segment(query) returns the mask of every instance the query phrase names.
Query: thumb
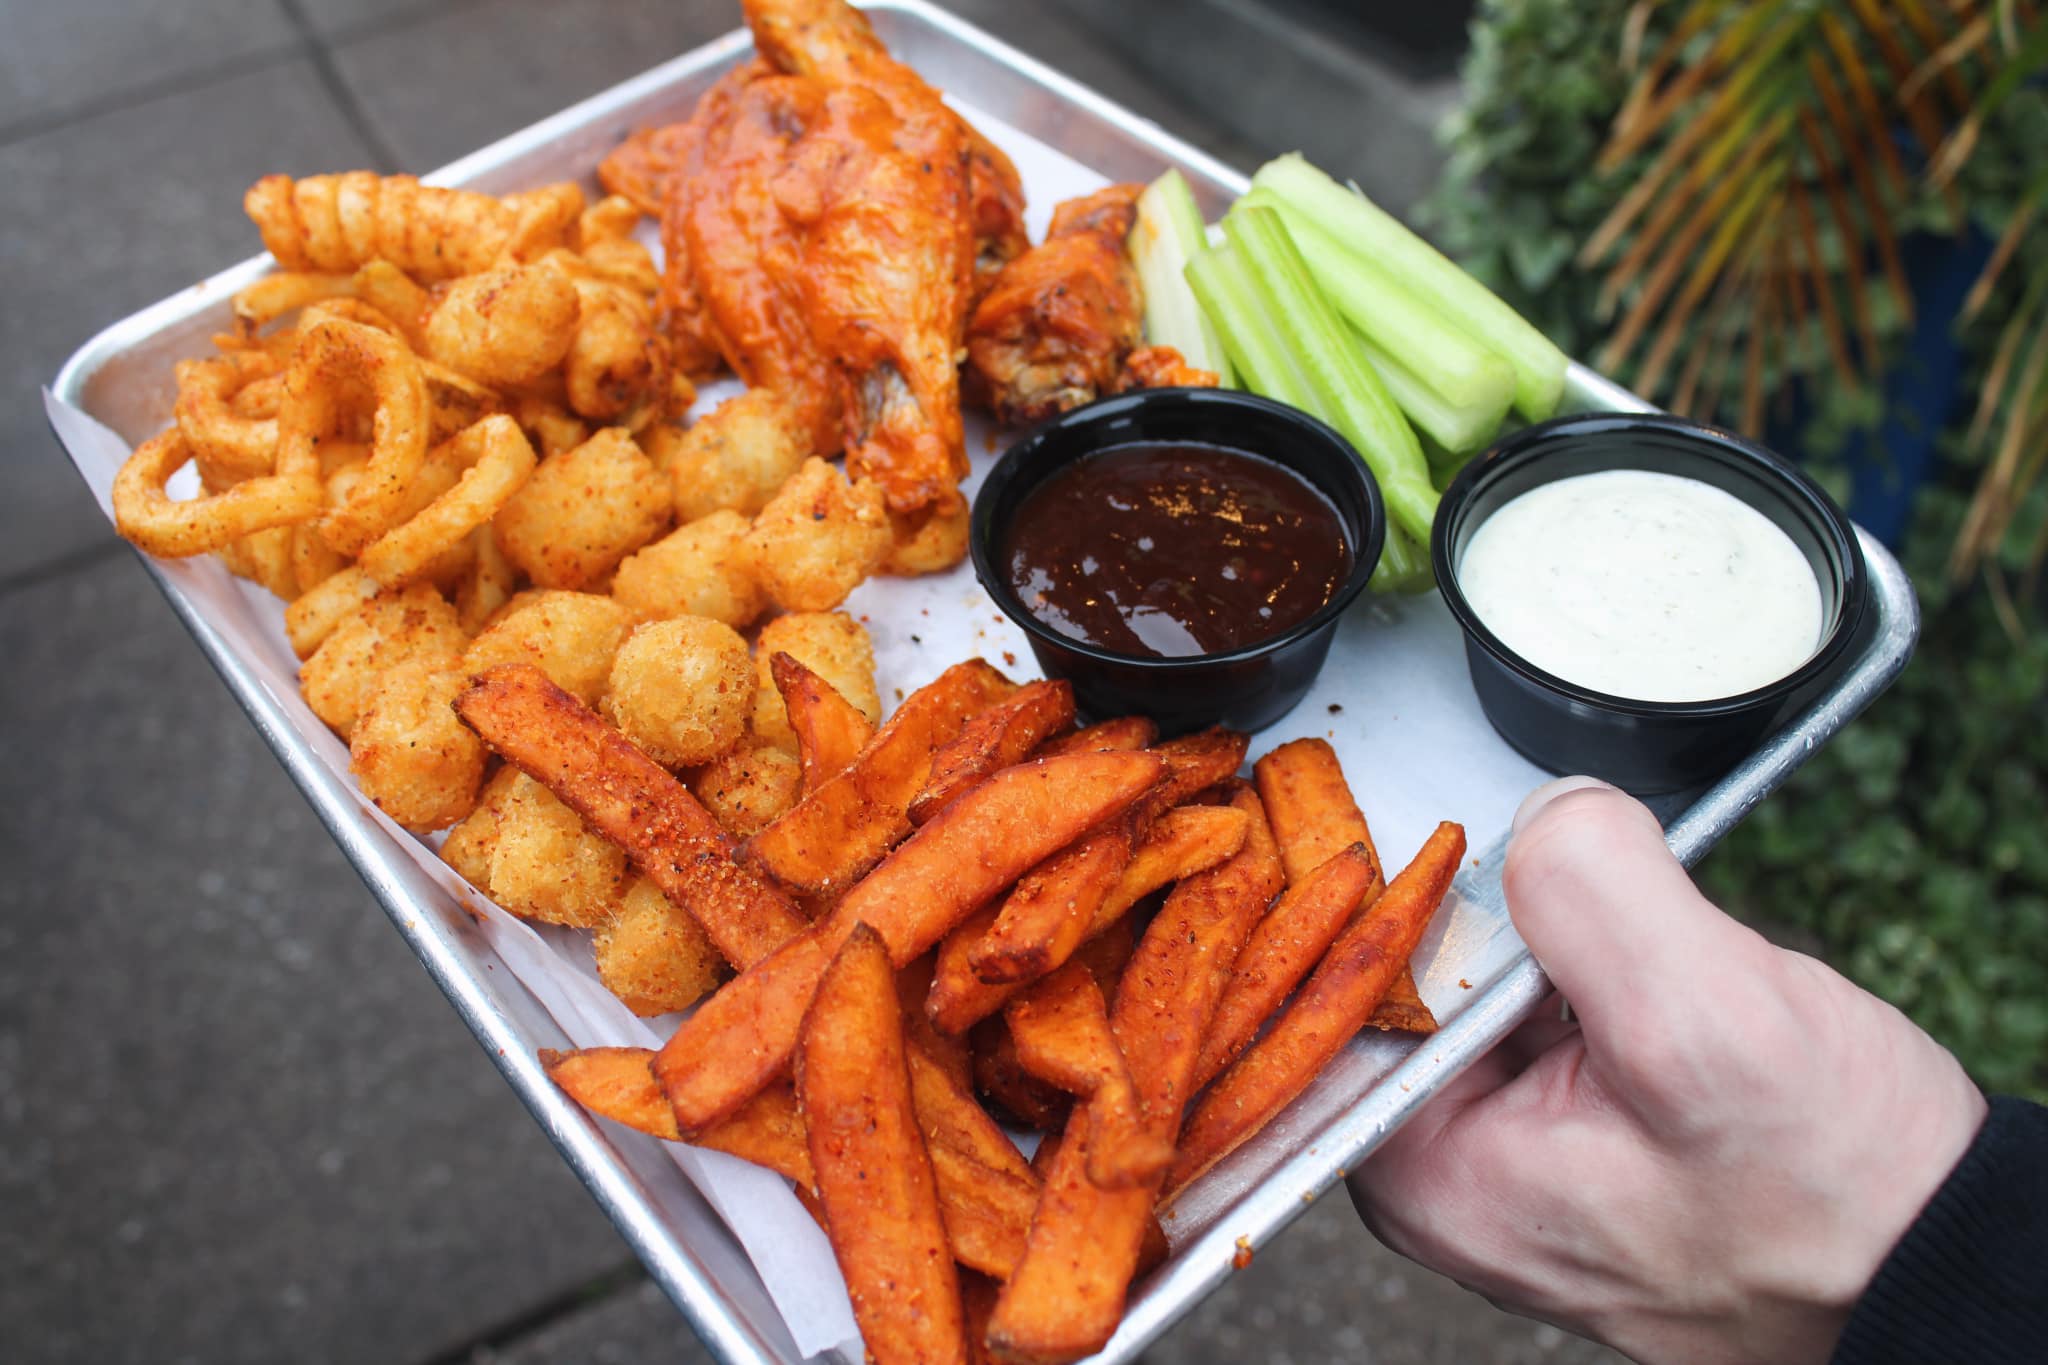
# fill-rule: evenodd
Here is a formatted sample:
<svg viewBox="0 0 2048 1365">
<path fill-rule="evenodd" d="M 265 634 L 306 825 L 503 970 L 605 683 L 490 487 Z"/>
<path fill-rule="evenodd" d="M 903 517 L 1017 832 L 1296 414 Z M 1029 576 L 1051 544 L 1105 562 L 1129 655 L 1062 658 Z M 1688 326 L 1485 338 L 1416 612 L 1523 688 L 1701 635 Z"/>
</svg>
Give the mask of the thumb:
<svg viewBox="0 0 2048 1365">
<path fill-rule="evenodd" d="M 1767 944 L 1703 898 L 1665 843 L 1661 824 L 1646 807 L 1616 789 L 1584 778 L 1568 778 L 1537 790 L 1518 814 L 1503 868 L 1503 889 L 1512 920 L 1538 962 L 1584 1022 L 1590 1042 L 1623 1043 L 1653 1029 L 1651 1036 L 1670 1042 L 1673 1028 L 1716 1016 L 1726 1002 L 1715 1000 L 1731 982 L 1766 970 Z"/>
</svg>

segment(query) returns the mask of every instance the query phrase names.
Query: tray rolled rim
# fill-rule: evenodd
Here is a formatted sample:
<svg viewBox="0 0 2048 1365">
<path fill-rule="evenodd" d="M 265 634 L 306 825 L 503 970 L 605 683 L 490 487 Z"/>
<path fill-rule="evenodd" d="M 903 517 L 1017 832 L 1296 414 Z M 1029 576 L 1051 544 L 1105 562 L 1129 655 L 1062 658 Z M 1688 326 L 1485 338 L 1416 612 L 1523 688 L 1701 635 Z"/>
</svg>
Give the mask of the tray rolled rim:
<svg viewBox="0 0 2048 1365">
<path fill-rule="evenodd" d="M 148 556 L 137 554 L 146 570 L 422 964 L 548 1137 L 715 1357 L 732 1365 L 768 1365 L 797 1358 L 779 1323 L 764 1332 L 737 1312 L 700 1256 L 671 1233 L 638 1176 L 620 1157 L 610 1136 L 548 1080 L 522 1031 L 448 923 L 418 903 L 432 885 L 393 838 L 365 819 L 341 779 L 298 742 L 278 700 L 234 657 L 224 637 Z M 1390 1133 L 1399 1121 L 1543 1003 L 1549 984 L 1526 950 L 1509 969 L 1323 1130 L 1316 1144 L 1293 1154 L 1199 1237 L 1181 1247 L 1132 1308 L 1098 1361 L 1130 1361 L 1229 1274 L 1240 1247 L 1261 1248 Z M 1831 688 L 1698 798 L 1680 809 L 1662 809 L 1669 846 L 1690 866 L 1896 677 L 1910 658 L 1921 622 L 1917 597 L 1896 557 L 1858 527 L 1873 585 L 1878 620 L 1868 642 Z M 898 12 L 977 52 L 1235 193 L 1249 178 L 1169 132 L 926 0 L 874 0 L 863 8 Z M 727 62 L 751 46 L 740 28 L 586 99 L 423 177 L 431 183 L 463 184 L 707 67 Z M 262 276 L 274 262 L 259 253 L 100 330 L 69 356 L 50 386 L 53 396 L 82 409 L 92 374 L 132 347 Z M 1583 408 L 1651 412 L 1653 405 L 1575 361 L 1568 374 L 1568 395 Z M 1460 884 L 1497 890 L 1502 841 L 1485 850 Z"/>
</svg>

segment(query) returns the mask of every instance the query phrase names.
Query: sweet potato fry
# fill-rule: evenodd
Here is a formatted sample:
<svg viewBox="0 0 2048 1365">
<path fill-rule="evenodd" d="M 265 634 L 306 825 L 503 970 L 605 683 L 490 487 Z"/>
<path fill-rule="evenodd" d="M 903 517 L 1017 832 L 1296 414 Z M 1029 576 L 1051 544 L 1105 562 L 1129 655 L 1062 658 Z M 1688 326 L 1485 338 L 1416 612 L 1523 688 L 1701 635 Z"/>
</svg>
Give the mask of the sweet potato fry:
<svg viewBox="0 0 2048 1365">
<path fill-rule="evenodd" d="M 652 1071 L 653 1051 L 630 1047 L 601 1047 L 565 1052 L 543 1048 L 537 1056 L 548 1075 L 567 1095 L 591 1112 L 657 1138 L 681 1140 L 673 1112 Z"/>
<path fill-rule="evenodd" d="M 928 1151 L 914 1112 L 889 948 L 876 931 L 858 923 L 823 974 L 804 1021 L 796 1057 L 796 1090 L 808 1130 L 811 1156 L 829 1237 L 844 1277 L 869 1358 L 882 1365 L 966 1362 L 964 1311 Z"/>
<path fill-rule="evenodd" d="M 1213 726 L 1206 730 L 1178 737 L 1155 746 L 1152 751 L 1167 759 L 1170 777 L 1156 798 L 1157 808 L 1163 810 L 1179 805 L 1200 792 L 1236 774 L 1244 762 L 1249 747 L 1249 735 Z"/>
<path fill-rule="evenodd" d="M 933 1162 L 942 1214 L 956 1261 L 999 1279 L 1007 1279 L 1021 1256 L 1042 1183 L 1010 1140 L 976 1100 L 970 1086 L 960 1085 L 928 1053 L 912 1043 L 907 1049 L 913 1104 Z"/>
<path fill-rule="evenodd" d="M 940 1033 L 931 1022 L 923 1007 L 936 969 L 936 949 L 922 954 L 897 973 L 898 1000 L 904 1011 L 904 1028 L 913 1048 L 920 1049 L 943 1068 L 960 1089 L 971 1094 L 973 1088 L 971 1058 L 966 1039 Z"/>
<path fill-rule="evenodd" d="M 932 1152 L 940 1206 L 956 1261 L 1005 1279 L 1022 1253 L 1040 1187 L 1039 1177 L 974 1098 L 970 1087 L 953 1081 L 943 1066 L 915 1043 L 905 1040 L 914 1109 Z M 653 1050 L 615 1046 L 566 1053 L 542 1050 L 541 1062 L 562 1089 L 592 1112 L 655 1137 L 680 1141 L 672 1110 L 652 1072 Z M 806 1128 L 790 1083 L 770 1084 L 727 1119 L 696 1136 L 692 1145 L 729 1153 L 782 1174 L 806 1193 L 815 1182 Z"/>
<path fill-rule="evenodd" d="M 1137 847 L 1114 888 L 1097 908 L 1094 919 L 1062 956 L 1057 944 L 1048 968 L 1066 960 L 1083 943 L 1108 928 L 1145 897 L 1169 883 L 1210 868 L 1235 854 L 1245 838 L 1246 820 L 1241 812 L 1225 807 L 1183 807 L 1162 815 Z M 970 963 L 974 945 L 994 922 L 997 911 L 987 908 L 962 923 L 942 946 L 927 1012 L 942 1033 L 961 1033 L 998 1010 L 1021 988 L 1017 984 L 989 985 L 979 980 Z"/>
<path fill-rule="evenodd" d="M 1017 1125 L 1041 1131 L 1059 1129 L 1073 1107 L 1071 1093 L 1026 1071 L 1006 1021 L 999 1015 L 981 1021 L 969 1034 L 976 1089 Z"/>
<path fill-rule="evenodd" d="M 1292 882 L 1281 898 L 1256 925 L 1233 966 L 1202 1047 L 1193 1084 L 1198 1089 L 1223 1071 L 1253 1040 L 1262 1024 L 1317 964 L 1379 878 L 1378 868 L 1363 845 L 1356 843 L 1338 853 L 1306 877 Z"/>
<path fill-rule="evenodd" d="M 1462 826 L 1443 822 L 1373 907 L 1350 923 L 1293 1002 L 1268 1031 L 1216 1083 L 1192 1115 L 1165 1188 L 1170 1191 L 1185 1187 L 1252 1135 L 1304 1089 L 1322 1067 L 1363 1027 L 1412 951 L 1454 879 L 1466 847 Z"/>
<path fill-rule="evenodd" d="M 1136 837 L 1134 817 L 1126 816 L 1090 834 L 1025 875 L 1004 900 L 996 916 L 967 955 L 974 975 L 985 984 L 1000 985 L 1031 981 L 1053 969 L 1055 956 L 1072 952 L 1131 859 Z"/>
<path fill-rule="evenodd" d="M 926 782 L 934 753 L 957 736 L 969 718 L 1013 692 L 1015 685 L 977 658 L 955 666 L 905 700 L 849 765 L 805 794 L 799 803 L 754 837 L 747 849 L 747 858 L 786 888 L 812 894 L 840 894 L 878 863 L 912 829 L 906 808 Z"/>
<path fill-rule="evenodd" d="M 1086 964 L 1072 959 L 1007 1005 L 1004 1014 L 1020 1065 L 1026 1072 L 1080 1099 L 1094 1101 L 1096 1136 L 1090 1151 L 1089 1178 L 1099 1185 L 1122 1186 L 1149 1180 L 1165 1169 L 1174 1156 L 1171 1142 L 1146 1131 L 1135 1087 L 1111 1030 L 1103 996 Z"/>
<path fill-rule="evenodd" d="M 1136 800 L 1160 780 L 1163 762 L 1146 752 L 1067 755 L 1008 768 L 955 802 L 904 843 L 842 899 L 829 916 L 710 996 L 678 1030 L 661 1052 L 656 1068 L 685 1133 L 700 1130 L 732 1111 L 787 1066 L 803 1013 L 821 975 L 857 922 L 866 921 L 880 934 L 899 966 L 922 954 L 962 918 L 1044 857 Z"/>
<path fill-rule="evenodd" d="M 681 1140 L 671 1108 L 652 1071 L 653 1050 L 628 1047 L 601 1047 L 566 1053 L 543 1049 L 538 1057 L 552 1080 L 586 1109 L 641 1132 L 668 1140 Z M 774 1170 L 806 1187 L 814 1182 L 805 1129 L 791 1086 L 776 1083 L 763 1090 L 728 1119 L 699 1135 L 692 1145 L 725 1152 Z"/>
<path fill-rule="evenodd" d="M 1033 757 L 1051 757 L 1066 753 L 1142 749 L 1154 744 L 1158 736 L 1157 726 L 1150 718 L 1142 716 L 1126 716 L 1107 720 L 1043 742 L 1033 753 Z"/>
<path fill-rule="evenodd" d="M 1302 880 L 1351 843 L 1362 843 L 1375 869 L 1375 882 L 1360 899 L 1360 911 L 1370 907 L 1384 889 L 1384 874 L 1367 822 L 1359 809 L 1331 746 L 1322 739 L 1303 739 L 1284 744 L 1264 756 L 1255 764 L 1255 779 L 1267 806 L 1290 883 Z M 1380 1028 L 1424 1032 L 1435 1031 L 1436 1021 L 1420 997 L 1406 964 L 1368 1023 Z"/>
<path fill-rule="evenodd" d="M 1280 862 L 1256 794 L 1243 788 L 1231 800 L 1249 822 L 1243 846 L 1228 862 L 1182 882 L 1145 932 L 1120 984 L 1110 1022 L 1144 1104 L 1147 1132 L 1170 1143 L 1178 1129 L 1200 1043 L 1219 991 L 1218 965 L 1226 968 L 1283 882 Z M 1023 1259 L 1002 1294 L 989 1328 L 990 1346 L 1000 1361 L 1033 1365 L 1076 1360 L 1100 1348 L 1113 1335 L 1142 1252 L 1150 1211 L 1164 1174 L 1120 1188 L 1103 1188 L 1087 1176 L 1105 1127 L 1096 1101 L 1077 1109 L 1049 1171 Z"/>
<path fill-rule="evenodd" d="M 790 654 L 778 650 L 770 660 L 771 672 L 796 738 L 806 794 L 847 767 L 873 737 L 874 728 L 865 714 L 827 681 Z"/>
<path fill-rule="evenodd" d="M 1003 985 L 1037 979 L 1067 959 L 1083 939 L 1098 928 L 1096 916 L 1117 870 L 1127 865 L 1133 848 L 1159 814 L 1235 773 L 1245 757 L 1248 736 L 1214 728 L 1157 745 L 1153 751 L 1168 761 L 1168 779 L 1121 823 L 1103 828 L 1021 881 L 968 957 L 975 976 L 986 984 Z"/>
<path fill-rule="evenodd" d="M 796 1183 L 802 1191 L 815 1186 L 815 1175 L 809 1152 L 807 1128 L 791 1084 L 779 1082 L 762 1090 L 726 1120 L 698 1135 L 691 1144 L 730 1154 L 778 1172 Z"/>
<path fill-rule="evenodd" d="M 1022 761 L 1041 741 L 1072 723 L 1075 714 L 1071 683 L 1060 681 L 1034 681 L 970 719 L 953 740 L 933 754 L 927 781 L 907 809 L 912 824 L 922 825 L 966 791 L 999 770 Z"/>
<path fill-rule="evenodd" d="M 693 916 L 722 955 L 743 970 L 807 929 L 807 922 L 782 892 L 733 859 L 731 841 L 687 789 L 610 725 L 530 664 L 502 664 L 479 673 L 453 703 L 459 716 L 502 756 L 543 785 L 621 850 L 670 900 Z"/>
</svg>

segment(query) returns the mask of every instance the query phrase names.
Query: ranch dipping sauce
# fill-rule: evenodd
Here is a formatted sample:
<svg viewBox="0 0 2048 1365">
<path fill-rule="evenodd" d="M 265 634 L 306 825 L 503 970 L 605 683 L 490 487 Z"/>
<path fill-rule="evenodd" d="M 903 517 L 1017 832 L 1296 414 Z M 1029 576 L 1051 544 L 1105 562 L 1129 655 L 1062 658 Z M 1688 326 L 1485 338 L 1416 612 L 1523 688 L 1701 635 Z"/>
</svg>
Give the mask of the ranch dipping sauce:
<svg viewBox="0 0 2048 1365">
<path fill-rule="evenodd" d="M 1233 651 L 1281 634 L 1322 608 L 1346 581 L 1354 561 L 1343 521 L 1330 501 L 1304 477 L 1273 461 L 1230 448 L 1189 443 L 1133 443 L 1085 455 L 1048 476 L 1017 508 L 1001 542 L 1000 563 L 1028 613 L 1068 638 L 1131 656 L 1184 657 Z"/>
<path fill-rule="evenodd" d="M 1533 488 L 1500 507 L 1473 532 L 1457 569 L 1458 584 L 1473 611 L 1502 643 L 1533 665 L 1581 687 L 1631 700 L 1668 703 L 1716 700 L 1767 686 L 1802 666 L 1822 641 L 1823 607 L 1819 584 L 1805 557 L 1785 533 L 1748 503 L 1703 481 L 1658 472 L 1617 469 L 1565 478 Z"/>
</svg>

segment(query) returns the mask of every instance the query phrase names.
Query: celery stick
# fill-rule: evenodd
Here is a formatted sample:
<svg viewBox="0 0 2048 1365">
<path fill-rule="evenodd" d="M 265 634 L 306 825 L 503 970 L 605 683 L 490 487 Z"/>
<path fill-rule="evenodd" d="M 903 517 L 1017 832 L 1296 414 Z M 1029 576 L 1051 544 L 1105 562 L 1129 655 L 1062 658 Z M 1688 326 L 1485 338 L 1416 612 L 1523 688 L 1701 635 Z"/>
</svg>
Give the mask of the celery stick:
<svg viewBox="0 0 2048 1365">
<path fill-rule="evenodd" d="M 1366 255 L 1457 322 L 1468 334 L 1504 355 L 1516 367 L 1515 407 L 1528 418 L 1539 421 L 1554 414 L 1562 398 L 1568 360 L 1559 349 L 1497 297 L 1363 195 L 1343 187 L 1296 153 L 1266 163 L 1253 177 L 1254 187 L 1268 190 L 1358 254 Z"/>
<path fill-rule="evenodd" d="M 1266 314 L 1309 393 L 1310 403 L 1300 404 L 1345 435 L 1372 469 L 1388 509 L 1390 524 L 1426 544 L 1438 499 L 1416 435 L 1357 342 L 1357 337 L 1320 292 L 1278 215 L 1268 208 L 1238 206 L 1225 215 L 1224 230 L 1231 246 L 1241 255 Z"/>
<path fill-rule="evenodd" d="M 1277 210 L 1319 286 L 1369 344 L 1368 354 L 1394 397 L 1416 426 L 1453 451 L 1471 451 L 1486 442 L 1498 429 L 1514 396 L 1516 373 L 1509 360 L 1474 338 L 1375 262 L 1349 249 L 1271 191 L 1255 190 L 1238 202 Z"/>
<path fill-rule="evenodd" d="M 1419 546 L 1397 527 L 1389 526 L 1380 559 L 1368 585 L 1377 593 L 1413 593 L 1425 591 L 1434 585 L 1427 541 Z"/>
<path fill-rule="evenodd" d="M 1144 332 L 1148 344 L 1174 347 L 1188 364 L 1215 372 L 1225 387 L 1233 382 L 1229 362 L 1220 338 L 1190 289 L 1185 273 L 1188 262 L 1208 250 L 1206 231 L 1190 185 L 1178 171 L 1170 168 L 1147 186 L 1136 202 L 1136 218 L 1127 243 L 1144 296 Z"/>
<path fill-rule="evenodd" d="M 1206 316 L 1214 324 L 1240 384 L 1256 393 L 1313 412 L 1313 399 L 1285 343 L 1269 317 L 1240 252 L 1228 242 L 1212 247 L 1189 261 L 1185 277 Z"/>
<path fill-rule="evenodd" d="M 1482 408 L 1459 408 L 1449 403 L 1414 371 L 1374 343 L 1370 337 L 1358 333 L 1355 338 L 1387 387 L 1389 393 L 1415 426 L 1445 450 L 1456 455 L 1468 455 L 1483 447 L 1499 430 L 1507 408 L 1506 395 L 1498 406 L 1488 405 Z"/>
</svg>

